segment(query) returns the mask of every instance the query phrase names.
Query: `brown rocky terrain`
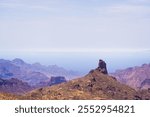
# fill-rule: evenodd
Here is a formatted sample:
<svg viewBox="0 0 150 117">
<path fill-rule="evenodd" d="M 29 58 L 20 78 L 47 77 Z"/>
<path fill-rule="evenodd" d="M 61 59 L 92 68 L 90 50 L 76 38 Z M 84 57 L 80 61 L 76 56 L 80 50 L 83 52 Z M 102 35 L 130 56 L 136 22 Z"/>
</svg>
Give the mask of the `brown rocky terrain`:
<svg viewBox="0 0 150 117">
<path fill-rule="evenodd" d="M 20 96 L 18 95 L 6 93 L 0 93 L 0 100 L 16 100 L 20 99 Z"/>
<path fill-rule="evenodd" d="M 73 80 L 66 83 L 64 83 L 57 85 L 51 87 L 41 88 L 37 90 L 32 91 L 24 96 L 24 99 L 64 99 L 135 99 L 137 94 L 137 92 L 133 89 L 116 81 L 114 78 L 107 75 L 103 74 L 98 70 L 94 70 L 87 75 L 85 77 Z"/>
</svg>

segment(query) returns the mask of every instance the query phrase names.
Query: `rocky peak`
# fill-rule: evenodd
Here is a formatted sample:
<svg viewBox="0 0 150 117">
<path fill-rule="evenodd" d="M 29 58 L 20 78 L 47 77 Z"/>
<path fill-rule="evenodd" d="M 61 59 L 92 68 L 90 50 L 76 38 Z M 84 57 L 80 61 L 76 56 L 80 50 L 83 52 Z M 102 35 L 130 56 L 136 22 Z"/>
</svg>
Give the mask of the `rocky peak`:
<svg viewBox="0 0 150 117">
<path fill-rule="evenodd" d="M 98 68 L 97 68 L 100 72 L 104 74 L 108 74 L 106 65 L 105 61 L 104 61 L 100 59 L 98 64 Z"/>
<path fill-rule="evenodd" d="M 22 65 L 26 63 L 21 59 L 17 58 L 11 61 L 13 62 L 13 63 L 18 65 Z"/>
</svg>

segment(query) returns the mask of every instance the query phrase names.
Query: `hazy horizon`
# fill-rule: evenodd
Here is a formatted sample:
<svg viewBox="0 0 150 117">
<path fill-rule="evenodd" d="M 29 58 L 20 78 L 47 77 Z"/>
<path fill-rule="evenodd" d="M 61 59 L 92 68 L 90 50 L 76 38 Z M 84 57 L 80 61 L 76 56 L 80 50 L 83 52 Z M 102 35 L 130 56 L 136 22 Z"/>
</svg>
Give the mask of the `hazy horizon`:
<svg viewBox="0 0 150 117">
<path fill-rule="evenodd" d="M 98 60 L 101 59 L 103 59 L 107 64 L 108 72 L 111 73 L 119 69 L 124 69 L 129 67 L 140 66 L 143 64 L 147 63 L 148 65 L 150 62 L 150 51 L 133 51 L 128 52 L 124 51 L 120 52 L 110 52 L 106 51 L 108 52 L 23 52 L 9 53 L 9 52 L 0 54 L 0 59 L 5 59 L 12 60 L 16 58 L 18 58 L 22 59 L 26 62 L 32 64 L 38 62 L 43 65 L 47 65 L 45 66 L 52 65 L 56 65 L 60 67 L 62 67 L 68 70 L 78 71 L 79 72 L 83 74 L 85 74 L 89 72 L 92 69 L 96 68 L 98 64 Z"/>
</svg>

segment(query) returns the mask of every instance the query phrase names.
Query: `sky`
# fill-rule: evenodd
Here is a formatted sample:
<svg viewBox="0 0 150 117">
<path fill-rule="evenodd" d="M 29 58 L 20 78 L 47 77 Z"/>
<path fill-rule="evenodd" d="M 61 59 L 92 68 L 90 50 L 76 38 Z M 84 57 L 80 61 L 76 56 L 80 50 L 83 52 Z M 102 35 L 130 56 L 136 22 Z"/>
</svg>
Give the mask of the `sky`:
<svg viewBox="0 0 150 117">
<path fill-rule="evenodd" d="M 0 49 L 1 57 L 5 54 L 16 53 L 27 52 L 25 53 L 40 52 L 103 52 L 118 52 L 119 56 L 123 52 L 129 52 L 150 51 L 150 0 L 0 0 Z"/>
</svg>

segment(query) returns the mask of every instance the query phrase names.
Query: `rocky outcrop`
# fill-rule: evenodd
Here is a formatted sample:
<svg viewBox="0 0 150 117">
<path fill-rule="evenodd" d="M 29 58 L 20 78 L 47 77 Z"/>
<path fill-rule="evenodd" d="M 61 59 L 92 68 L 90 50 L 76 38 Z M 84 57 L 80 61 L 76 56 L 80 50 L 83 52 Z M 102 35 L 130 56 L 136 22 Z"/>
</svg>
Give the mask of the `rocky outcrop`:
<svg viewBox="0 0 150 117">
<path fill-rule="evenodd" d="M 66 82 L 68 81 L 64 78 L 66 77 L 60 76 L 53 77 L 55 76 L 51 77 L 49 85 L 51 86 L 54 85 Z"/>
<path fill-rule="evenodd" d="M 104 74 L 108 74 L 107 69 L 107 67 L 105 61 L 104 61 L 100 59 L 98 64 L 98 68 L 97 68 L 100 72 Z"/>
</svg>

